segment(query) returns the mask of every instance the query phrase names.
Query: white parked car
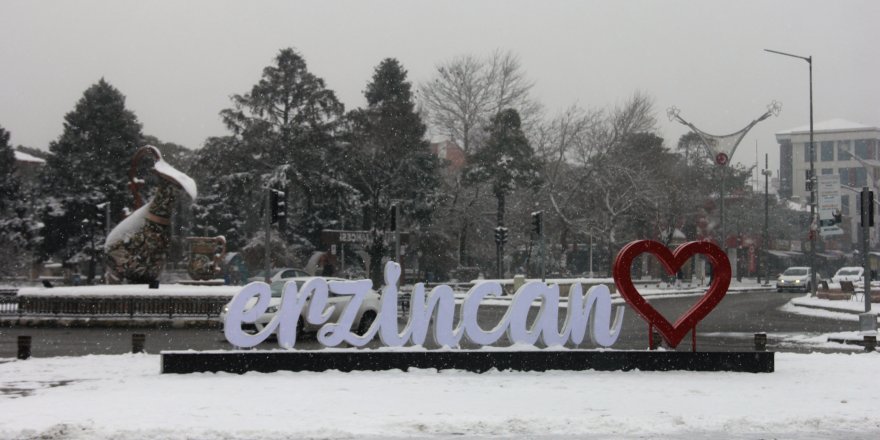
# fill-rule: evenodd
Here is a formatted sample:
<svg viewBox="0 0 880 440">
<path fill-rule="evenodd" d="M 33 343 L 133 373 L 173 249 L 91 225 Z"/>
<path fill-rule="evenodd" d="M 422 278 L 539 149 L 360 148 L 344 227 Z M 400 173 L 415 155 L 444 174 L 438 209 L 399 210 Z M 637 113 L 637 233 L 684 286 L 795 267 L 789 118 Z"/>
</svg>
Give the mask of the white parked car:
<svg viewBox="0 0 880 440">
<path fill-rule="evenodd" d="M 853 267 L 843 267 L 838 270 L 832 278 L 831 281 L 838 284 L 842 281 L 857 282 L 861 281 L 862 283 L 864 280 L 864 271 L 863 267 L 851 266 Z"/>
<path fill-rule="evenodd" d="M 777 292 L 782 292 L 785 290 L 794 290 L 806 292 L 811 291 L 811 273 L 809 267 L 788 267 L 778 278 L 776 284 Z M 817 273 L 816 279 L 821 281 L 821 276 Z"/>
<path fill-rule="evenodd" d="M 312 276 L 302 269 L 292 268 L 275 268 L 270 271 L 271 274 L 270 281 L 272 283 L 283 280 L 300 277 L 307 277 Z M 265 269 L 252 276 L 247 279 L 248 283 L 256 281 L 265 282 Z"/>
<path fill-rule="evenodd" d="M 274 282 L 270 286 L 272 297 L 266 312 L 259 317 L 253 325 L 254 331 L 260 331 L 273 319 L 281 304 L 283 287 L 289 281 L 295 281 L 299 290 L 311 277 L 298 277 Z M 353 329 L 358 335 L 364 335 L 378 315 L 380 307 L 380 298 L 377 292 L 370 290 L 361 305 L 354 320 Z M 335 306 L 332 314 L 327 322 L 332 323 L 337 322 L 342 313 L 348 306 L 352 295 L 339 295 L 330 291 L 328 301 L 328 307 Z M 302 333 L 315 333 L 323 324 L 315 325 L 308 322 L 305 318 L 309 308 L 309 302 L 307 302 L 297 324 L 297 338 Z M 226 315 L 229 307 L 227 303 L 223 308 L 220 316 L 221 322 L 225 322 Z M 254 298 L 247 303 L 247 308 L 252 308 L 258 301 Z M 347 281 L 341 278 L 323 277 L 328 281 Z"/>
</svg>

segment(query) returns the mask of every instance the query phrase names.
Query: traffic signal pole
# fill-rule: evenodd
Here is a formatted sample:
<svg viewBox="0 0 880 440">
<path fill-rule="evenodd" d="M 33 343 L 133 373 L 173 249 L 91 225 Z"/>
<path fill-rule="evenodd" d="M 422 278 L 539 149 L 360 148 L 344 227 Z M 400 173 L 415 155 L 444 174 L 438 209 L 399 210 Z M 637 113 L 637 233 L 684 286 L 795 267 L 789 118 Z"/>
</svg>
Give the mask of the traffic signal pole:
<svg viewBox="0 0 880 440">
<path fill-rule="evenodd" d="M 870 284 L 871 280 L 869 249 L 870 227 L 873 226 L 873 192 L 867 187 L 863 187 L 861 194 L 861 215 L 862 237 L 862 253 L 864 277 L 864 309 L 866 314 L 871 311 L 871 303 L 870 299 L 871 293 L 871 288 Z M 876 328 L 876 318 L 874 318 L 875 326 Z"/>
<path fill-rule="evenodd" d="M 268 187 L 265 197 L 264 221 L 265 233 L 265 252 L 264 256 L 265 260 L 264 262 L 265 266 L 265 283 L 270 284 L 272 274 L 271 273 L 270 250 L 270 242 L 271 214 L 272 209 L 271 202 L 271 197 L 272 189 Z"/>
<path fill-rule="evenodd" d="M 542 282 L 546 281 L 545 262 L 545 248 L 543 228 L 543 211 L 536 211 L 531 214 L 533 223 L 533 231 L 538 237 L 539 243 L 539 247 L 540 269 Z"/>
</svg>

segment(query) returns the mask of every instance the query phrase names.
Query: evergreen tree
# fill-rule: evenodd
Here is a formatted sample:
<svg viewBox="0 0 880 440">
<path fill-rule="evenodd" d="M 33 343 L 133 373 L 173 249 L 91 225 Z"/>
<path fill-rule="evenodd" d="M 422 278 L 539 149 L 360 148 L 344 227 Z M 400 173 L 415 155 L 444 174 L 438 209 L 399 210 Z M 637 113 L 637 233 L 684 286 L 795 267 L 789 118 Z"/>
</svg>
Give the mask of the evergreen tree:
<svg viewBox="0 0 880 440">
<path fill-rule="evenodd" d="M 407 72 L 396 59 L 389 58 L 384 60 L 375 68 L 373 76 L 364 93 L 367 100 L 367 108 L 350 112 L 351 134 L 348 155 L 348 168 L 353 184 L 361 194 L 364 227 L 374 231 L 373 241 L 369 248 L 371 260 L 371 277 L 376 284 L 382 282 L 382 257 L 389 253 L 380 231 L 389 230 L 392 205 L 396 203 L 401 216 L 406 218 L 407 229 L 414 230 L 420 225 L 426 225 L 430 220 L 435 204 L 438 181 L 438 162 L 425 138 L 426 127 L 415 109 L 410 83 L 407 79 Z M 402 219 L 397 219 L 398 228 L 404 223 Z"/>
<path fill-rule="evenodd" d="M 342 180 L 341 151 L 336 138 L 344 108 L 332 90 L 327 89 L 323 80 L 309 72 L 304 58 L 292 48 L 281 49 L 275 60 L 275 64 L 265 67 L 260 81 L 246 94 L 232 96 L 234 108 L 221 110 L 221 116 L 229 129 L 233 132 L 235 148 L 224 150 L 234 157 L 247 156 L 243 163 L 230 163 L 224 156 L 207 159 L 234 165 L 226 174 L 251 173 L 260 176 L 260 180 L 244 190 L 249 192 L 256 208 L 264 195 L 261 186 L 269 186 L 287 192 L 289 224 L 293 233 L 285 234 L 288 239 L 305 238 L 310 245 L 316 245 L 322 229 L 334 226 L 341 210 L 345 209 L 352 189 Z"/>
<path fill-rule="evenodd" d="M 213 236 L 222 235 L 226 238 L 228 248 L 238 250 L 243 248 L 249 236 L 256 232 L 260 223 L 259 214 L 263 206 L 260 191 L 255 192 L 252 188 L 259 188 L 261 181 L 260 175 L 247 170 L 260 169 L 261 164 L 247 151 L 234 136 L 208 138 L 204 147 L 193 153 L 192 162 L 188 173 L 199 183 L 200 193 L 193 206 L 193 234 L 200 236 Z"/>
<path fill-rule="evenodd" d="M 540 184 L 539 165 L 532 148 L 522 130 L 519 115 L 515 110 L 508 109 L 501 112 L 492 119 L 489 129 L 489 137 L 486 146 L 470 157 L 466 177 L 468 181 L 489 183 L 497 202 L 497 224 L 504 225 L 505 196 L 515 189 L 522 188 L 534 188 Z"/>
<path fill-rule="evenodd" d="M 129 165 L 133 154 L 142 142 L 141 126 L 134 113 L 125 108 L 125 96 L 103 79 L 87 89 L 72 111 L 65 115 L 64 130 L 61 136 L 49 146 L 51 152 L 43 176 L 43 191 L 49 198 L 44 214 L 44 254 L 57 254 L 65 260 L 94 245 L 98 249 L 103 243 L 103 228 L 93 223 L 98 210 L 95 205 L 109 201 L 111 205 L 111 219 L 114 224 L 124 216 L 124 209 L 131 206 L 131 199 L 127 185 Z"/>
<path fill-rule="evenodd" d="M 489 183 L 497 204 L 496 218 L 498 227 L 504 227 L 505 205 L 506 196 L 517 188 L 535 188 L 540 184 L 539 165 L 532 148 L 522 130 L 520 118 L 516 110 L 508 109 L 500 112 L 492 120 L 489 129 L 489 138 L 484 147 L 471 156 L 466 173 L 466 181 Z M 503 257 L 503 243 L 497 246 L 498 271 L 502 272 L 500 262 Z M 498 273 L 499 278 L 504 274 Z"/>
<path fill-rule="evenodd" d="M 12 207 L 19 197 L 20 184 L 15 173 L 16 164 L 14 151 L 9 143 L 10 133 L 0 126 L 0 213 L 6 213 L 8 209 Z"/>
<path fill-rule="evenodd" d="M 23 275 L 28 264 L 29 256 L 28 250 L 35 242 L 36 223 L 26 205 L 26 198 L 20 181 L 16 172 L 16 161 L 14 151 L 9 143 L 10 133 L 0 126 L 0 276 Z"/>
</svg>

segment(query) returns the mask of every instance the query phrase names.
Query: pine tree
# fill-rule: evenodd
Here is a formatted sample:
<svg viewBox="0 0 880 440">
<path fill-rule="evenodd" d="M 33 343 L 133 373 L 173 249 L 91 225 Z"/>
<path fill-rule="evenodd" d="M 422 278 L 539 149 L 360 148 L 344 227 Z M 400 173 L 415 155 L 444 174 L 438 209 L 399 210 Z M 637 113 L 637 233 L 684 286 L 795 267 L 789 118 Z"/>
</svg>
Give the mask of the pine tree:
<svg viewBox="0 0 880 440">
<path fill-rule="evenodd" d="M 19 198 L 20 184 L 15 173 L 16 164 L 14 151 L 9 143 L 10 133 L 0 126 L 0 213 L 6 213 L 8 209 L 12 207 Z"/>
<path fill-rule="evenodd" d="M 484 147 L 471 156 L 465 176 L 467 181 L 489 183 L 497 202 L 496 220 L 498 228 L 505 228 L 506 196 L 517 188 L 536 188 L 540 182 L 539 167 L 534 152 L 522 130 L 519 114 L 513 108 L 499 112 L 492 120 L 489 129 L 489 138 Z M 498 242 L 496 236 L 497 270 L 498 277 L 503 276 L 502 261 L 504 254 L 504 242 Z"/>
<path fill-rule="evenodd" d="M 259 188 L 261 181 L 260 175 L 249 171 L 259 169 L 260 165 L 246 150 L 236 138 L 229 136 L 208 138 L 204 147 L 194 152 L 188 174 L 199 183 L 200 194 L 192 207 L 193 215 L 192 230 L 195 235 L 204 236 L 213 236 L 222 235 L 226 238 L 228 248 L 239 250 L 245 245 L 249 236 L 256 231 L 260 222 L 258 216 L 262 206 L 261 193 L 252 188 Z"/>
<path fill-rule="evenodd" d="M 134 113 L 125 108 L 125 96 L 103 79 L 86 90 L 74 109 L 65 116 L 64 131 L 57 141 L 52 142 L 48 148 L 53 154 L 49 157 L 43 176 L 43 192 L 49 196 L 48 205 L 44 213 L 44 241 L 43 250 L 46 255 L 60 253 L 59 257 L 66 259 L 90 247 L 93 241 L 98 249 L 103 242 L 103 228 L 96 228 L 94 241 L 92 239 L 90 222 L 94 222 L 98 210 L 95 205 L 109 201 L 111 205 L 111 220 L 115 223 L 122 219 L 125 208 L 132 205 L 127 185 L 129 165 L 133 154 L 142 142 L 141 126 Z"/>
<path fill-rule="evenodd" d="M 512 109 L 506 109 L 495 116 L 489 128 L 489 138 L 484 148 L 470 157 L 466 175 L 468 181 L 489 183 L 498 203 L 497 220 L 499 225 L 504 225 L 505 203 L 505 196 L 515 189 L 522 188 L 535 188 L 540 182 L 538 160 L 523 131 L 518 113 Z"/>
<path fill-rule="evenodd" d="M 16 172 L 16 161 L 14 151 L 9 143 L 10 133 L 0 126 L 0 276 L 22 275 L 27 267 L 29 256 L 27 251 L 34 242 L 33 232 L 36 224 L 26 206 L 26 198 Z"/>
<path fill-rule="evenodd" d="M 371 81 L 365 91 L 368 107 L 352 112 L 349 116 L 351 127 L 348 169 L 353 183 L 362 196 L 364 226 L 377 232 L 369 251 L 372 262 L 379 262 L 388 250 L 378 232 L 388 229 L 393 203 L 397 204 L 401 217 L 406 218 L 409 230 L 414 226 L 427 224 L 435 207 L 438 178 L 438 163 L 425 138 L 426 127 L 416 110 L 411 90 L 411 83 L 407 81 L 407 72 L 396 59 L 389 58 L 384 60 L 376 67 Z M 382 264 L 371 264 L 371 278 L 376 282 L 381 281 Z M 402 219 L 397 219 L 398 227 L 403 223 Z"/>
<path fill-rule="evenodd" d="M 258 213 L 264 191 L 260 187 L 269 186 L 288 193 L 288 224 L 292 230 L 286 235 L 288 239 L 305 238 L 312 246 L 317 245 L 321 230 L 333 226 L 341 211 L 347 208 L 352 190 L 344 181 L 341 171 L 342 154 L 337 139 L 337 132 L 345 109 L 332 90 L 327 89 L 324 80 L 309 72 L 304 58 L 292 48 L 280 50 L 273 65 L 264 67 L 262 77 L 248 94 L 232 96 L 234 107 L 221 111 L 221 117 L 232 132 L 235 148 L 223 150 L 232 157 L 243 157 L 244 161 L 231 163 L 224 157 L 202 158 L 211 161 L 223 161 L 235 166 L 219 176 L 250 173 L 261 177 L 245 190 L 250 192 L 253 204 L 239 208 Z"/>
</svg>

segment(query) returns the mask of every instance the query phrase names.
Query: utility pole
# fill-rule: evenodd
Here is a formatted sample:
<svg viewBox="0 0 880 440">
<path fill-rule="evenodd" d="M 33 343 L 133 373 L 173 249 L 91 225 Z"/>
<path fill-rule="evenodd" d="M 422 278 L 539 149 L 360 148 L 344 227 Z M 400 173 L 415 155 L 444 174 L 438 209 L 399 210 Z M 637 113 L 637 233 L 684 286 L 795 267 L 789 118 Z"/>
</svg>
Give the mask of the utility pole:
<svg viewBox="0 0 880 440">
<path fill-rule="evenodd" d="M 88 268 L 88 273 L 87 284 L 91 285 L 94 281 L 96 270 L 96 253 L 94 237 L 95 235 L 95 219 L 93 215 L 93 218 L 87 220 L 89 227 L 90 240 L 91 252 L 90 251 L 91 256 Z"/>
<path fill-rule="evenodd" d="M 108 201 L 104 203 L 105 215 L 105 237 L 108 237 L 110 233 L 111 229 L 110 220 L 110 211 L 111 203 L 112 202 Z"/>
<path fill-rule="evenodd" d="M 861 197 L 861 215 L 862 237 L 862 253 L 864 276 L 864 313 L 860 315 L 860 329 L 863 331 L 875 331 L 877 328 L 877 321 L 875 316 L 870 313 L 871 309 L 871 276 L 869 252 L 870 227 L 873 226 L 874 205 L 874 193 L 866 186 L 862 188 Z"/>
<path fill-rule="evenodd" d="M 340 241 L 339 243 L 340 253 L 340 273 L 343 274 L 345 273 L 345 246 L 344 242 Z M 345 219 L 344 215 L 341 215 L 340 224 L 343 231 L 345 230 Z"/>
<path fill-rule="evenodd" d="M 544 239 L 543 216 L 543 211 L 536 211 L 531 213 L 532 219 L 533 232 L 535 233 L 539 240 L 539 247 L 540 269 L 542 282 L 545 281 L 545 258 Z"/>
<path fill-rule="evenodd" d="M 763 266 L 764 278 L 766 285 L 770 285 L 768 266 L 767 261 L 768 259 L 766 254 L 769 244 L 768 225 L 769 227 L 769 177 L 771 173 L 769 169 L 769 155 L 765 153 L 765 169 L 761 171 L 765 178 L 765 202 L 764 225 L 762 245 L 764 256 L 762 260 Z"/>
<path fill-rule="evenodd" d="M 589 277 L 592 278 L 594 277 L 593 266 L 593 237 L 591 233 L 590 238 L 589 260 Z"/>
<path fill-rule="evenodd" d="M 724 207 L 724 196 L 726 172 L 726 168 L 727 167 L 723 166 L 719 168 L 721 172 L 720 187 L 720 192 L 719 196 L 720 200 L 720 231 L 721 235 L 720 240 L 721 248 L 727 253 L 725 224 Z M 735 275 L 738 270 L 735 263 L 733 269 Z"/>
<path fill-rule="evenodd" d="M 96 205 L 97 209 L 102 209 L 103 207 L 104 213 L 105 239 L 110 236 L 111 227 L 110 220 L 111 202 L 107 201 Z M 107 269 L 105 263 L 102 263 L 102 273 L 105 275 L 103 280 L 104 284 L 109 284 L 109 277 L 106 276 Z"/>
<path fill-rule="evenodd" d="M 400 252 L 401 248 L 400 243 L 400 229 L 399 224 L 401 220 L 399 213 L 399 203 L 395 203 L 393 206 L 394 224 L 395 252 L 395 262 L 401 265 L 401 256 Z"/>
<path fill-rule="evenodd" d="M 264 217 L 265 239 L 265 258 L 264 262 L 265 266 L 265 282 L 270 285 L 271 282 L 271 261 L 270 240 L 271 218 L 271 212 L 272 208 L 271 203 L 271 195 L 272 189 L 267 187 L 266 189 L 264 207 Z"/>
</svg>

